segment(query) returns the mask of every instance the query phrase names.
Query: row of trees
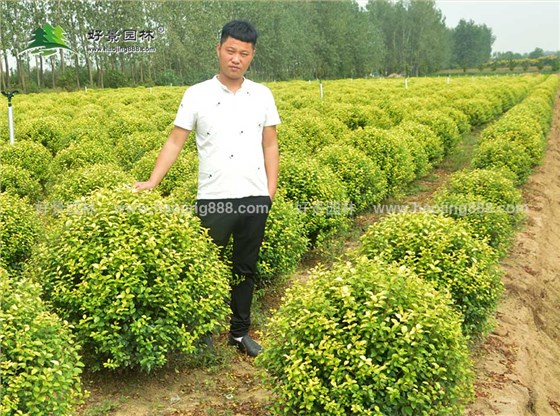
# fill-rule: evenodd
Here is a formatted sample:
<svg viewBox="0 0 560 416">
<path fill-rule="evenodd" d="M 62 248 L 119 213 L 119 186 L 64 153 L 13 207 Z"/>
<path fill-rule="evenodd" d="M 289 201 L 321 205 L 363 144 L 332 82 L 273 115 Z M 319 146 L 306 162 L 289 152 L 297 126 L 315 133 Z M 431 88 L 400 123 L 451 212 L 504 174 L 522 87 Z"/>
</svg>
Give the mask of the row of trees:
<svg viewBox="0 0 560 416">
<path fill-rule="evenodd" d="M 461 67 L 475 66 L 489 59 L 494 38 L 490 28 L 463 20 L 453 29 L 446 27 L 444 18 L 433 0 L 370 0 L 362 9 L 355 0 L 319 1 L 243 1 L 193 0 L 189 1 L 55 0 L 0 0 L 0 76 L 2 89 L 16 86 L 31 91 L 48 87 L 81 88 L 85 86 L 114 87 L 129 85 L 189 84 L 211 76 L 216 70 L 215 48 L 222 25 L 231 18 L 243 18 L 252 21 L 260 32 L 256 56 L 251 69 L 251 78 L 262 80 L 362 77 L 395 73 L 410 75 L 428 74 L 455 64 Z M 47 57 L 26 51 L 38 29 L 47 24 L 64 29 L 66 42 L 71 51 L 61 49 Z"/>
</svg>

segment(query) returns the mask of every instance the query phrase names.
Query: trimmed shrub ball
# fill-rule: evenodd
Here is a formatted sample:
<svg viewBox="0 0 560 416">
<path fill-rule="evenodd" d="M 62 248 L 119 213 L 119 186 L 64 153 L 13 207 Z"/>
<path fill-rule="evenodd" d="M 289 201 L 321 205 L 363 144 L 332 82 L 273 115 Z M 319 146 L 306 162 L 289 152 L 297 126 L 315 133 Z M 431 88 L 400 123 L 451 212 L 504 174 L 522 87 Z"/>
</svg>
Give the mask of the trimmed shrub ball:
<svg viewBox="0 0 560 416">
<path fill-rule="evenodd" d="M 410 270 L 361 257 L 350 263 L 337 263 L 329 270 L 315 269 L 307 283 L 299 283 L 288 290 L 284 302 L 269 322 L 264 352 L 257 357 L 257 363 L 268 370 L 272 387 L 277 399 L 273 414 L 342 416 L 351 415 L 461 415 L 464 407 L 473 395 L 473 372 L 465 337 L 461 331 L 461 317 L 451 306 L 448 294 L 436 290 L 427 282 L 415 276 Z"/>
<path fill-rule="evenodd" d="M 60 214 L 59 222 L 40 249 L 35 262 L 38 276 L 42 276 L 47 297 L 60 315 L 74 326 L 78 339 L 84 347 L 84 355 L 94 370 L 104 367 L 111 368 L 139 367 L 145 371 L 165 365 L 169 352 L 193 353 L 197 350 L 198 340 L 207 333 L 223 326 L 229 309 L 226 301 L 229 295 L 229 269 L 219 258 L 219 251 L 193 214 L 173 209 L 155 192 L 135 192 L 126 187 L 114 190 L 99 190 L 79 200 Z"/>
</svg>

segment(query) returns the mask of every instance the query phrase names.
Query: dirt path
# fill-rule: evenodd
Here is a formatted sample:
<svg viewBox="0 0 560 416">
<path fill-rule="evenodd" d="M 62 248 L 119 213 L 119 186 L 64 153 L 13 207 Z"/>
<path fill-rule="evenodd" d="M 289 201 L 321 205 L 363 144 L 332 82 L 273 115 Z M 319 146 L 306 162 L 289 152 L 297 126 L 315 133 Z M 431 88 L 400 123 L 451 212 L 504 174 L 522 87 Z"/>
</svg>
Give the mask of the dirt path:
<svg viewBox="0 0 560 416">
<path fill-rule="evenodd" d="M 470 416 L 502 415 L 507 416 L 537 416 L 560 415 L 560 164 L 560 93 L 556 101 L 553 127 L 549 135 L 548 149 L 543 164 L 533 173 L 524 189 L 524 199 L 528 205 L 527 223 L 518 235 L 512 251 L 503 263 L 506 292 L 497 314 L 495 330 L 481 347 L 477 361 L 477 399 L 466 414 Z"/>
</svg>

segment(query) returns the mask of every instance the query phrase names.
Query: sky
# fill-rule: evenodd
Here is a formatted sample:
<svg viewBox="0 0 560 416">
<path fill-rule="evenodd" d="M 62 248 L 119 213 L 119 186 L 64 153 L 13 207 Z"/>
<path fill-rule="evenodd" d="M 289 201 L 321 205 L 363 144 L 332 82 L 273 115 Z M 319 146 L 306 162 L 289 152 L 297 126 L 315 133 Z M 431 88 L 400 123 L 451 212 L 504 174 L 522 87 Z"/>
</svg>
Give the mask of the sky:
<svg viewBox="0 0 560 416">
<path fill-rule="evenodd" d="M 509 51 L 521 53 L 531 52 L 538 47 L 546 51 L 560 51 L 560 0 L 470 0 L 436 0 L 436 7 L 440 9 L 445 17 L 446 25 L 451 28 L 455 27 L 460 19 L 471 20 L 480 25 L 485 24 L 489 27 L 496 38 L 492 48 L 492 52 L 504 52 Z"/>
</svg>

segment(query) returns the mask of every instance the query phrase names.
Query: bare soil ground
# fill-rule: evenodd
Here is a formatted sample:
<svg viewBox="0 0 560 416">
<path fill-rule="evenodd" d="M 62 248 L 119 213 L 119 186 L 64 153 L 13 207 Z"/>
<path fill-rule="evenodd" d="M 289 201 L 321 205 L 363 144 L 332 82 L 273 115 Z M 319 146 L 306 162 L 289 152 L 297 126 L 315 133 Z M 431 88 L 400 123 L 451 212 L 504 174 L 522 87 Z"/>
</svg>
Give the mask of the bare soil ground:
<svg viewBox="0 0 560 416">
<path fill-rule="evenodd" d="M 476 387 L 477 399 L 467 410 L 464 416 L 537 416 L 560 415 L 560 139 L 560 95 L 556 103 L 553 127 L 549 136 L 549 144 L 545 159 L 524 188 L 524 196 L 528 206 L 526 223 L 518 234 L 510 254 L 503 262 L 506 291 L 497 313 L 495 330 L 474 350 L 477 374 Z M 85 375 L 85 386 L 90 392 L 90 396 L 79 416 L 113 415 L 118 416 L 201 416 L 220 415 L 243 416 L 268 416 L 270 406 L 274 399 L 261 381 L 262 371 L 254 366 L 251 358 L 240 355 L 226 343 L 223 335 L 215 339 L 217 355 L 197 358 L 189 362 L 179 359 L 163 369 L 147 375 L 140 373 L 102 373 Z M 455 160 L 447 161 L 426 178 L 416 183 L 416 190 L 395 204 L 422 204 L 452 172 L 465 166 L 470 158 L 472 143 L 455 154 Z M 357 217 L 354 232 L 339 248 L 342 252 L 355 246 L 358 237 L 372 223 L 380 218 L 379 213 Z M 257 328 L 262 328 L 271 307 L 278 306 L 284 288 L 280 287 L 261 300 L 262 310 L 257 311 Z M 305 279 L 312 267 L 318 262 L 327 263 L 337 256 L 309 255 L 291 279 Z"/>
<path fill-rule="evenodd" d="M 506 292 L 497 313 L 495 330 L 477 352 L 476 362 L 477 378 L 477 400 L 468 410 L 467 415 L 541 416 L 560 415 L 560 94 L 556 101 L 553 126 L 549 135 L 548 148 L 543 163 L 533 174 L 524 188 L 524 199 L 528 207 L 526 224 L 518 234 L 514 247 L 503 263 Z"/>
</svg>

